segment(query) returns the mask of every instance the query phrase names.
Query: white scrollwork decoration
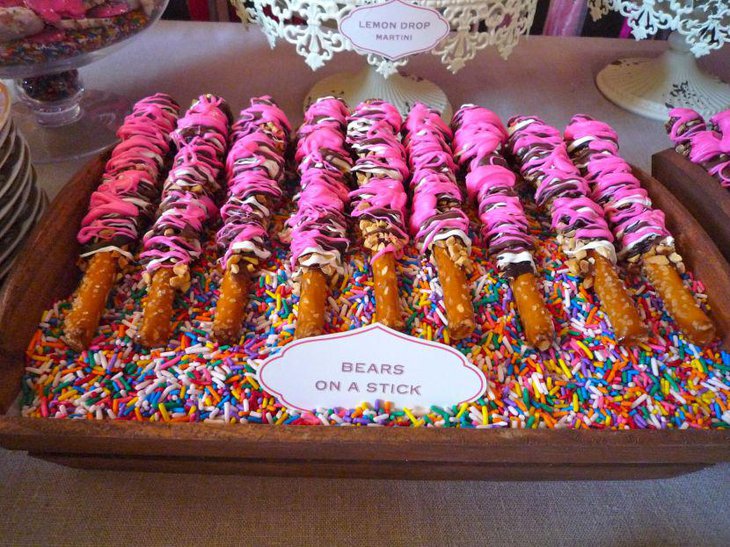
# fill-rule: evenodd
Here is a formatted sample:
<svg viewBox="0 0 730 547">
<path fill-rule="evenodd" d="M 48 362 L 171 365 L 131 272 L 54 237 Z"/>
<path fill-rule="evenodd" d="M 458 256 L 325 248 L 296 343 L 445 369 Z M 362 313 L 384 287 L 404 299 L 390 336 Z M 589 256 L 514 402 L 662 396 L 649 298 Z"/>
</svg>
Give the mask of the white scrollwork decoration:
<svg viewBox="0 0 730 547">
<path fill-rule="evenodd" d="M 619 12 L 626 17 L 632 33 L 636 39 L 643 39 L 655 34 L 660 30 L 671 30 L 677 32 L 683 36 L 693 55 L 700 57 L 722 47 L 726 41 L 730 41 L 730 0 L 588 0 L 589 9 L 593 20 L 597 20 L 610 10 Z"/>
<path fill-rule="evenodd" d="M 296 50 L 313 70 L 320 68 L 338 52 L 354 49 L 350 41 L 338 31 L 338 22 L 356 7 L 384 2 L 382 0 L 230 0 L 239 16 L 246 24 L 255 23 L 261 26 L 272 48 L 279 37 L 295 45 Z M 532 24 L 538 0 L 415 0 L 411 3 L 437 10 L 452 25 L 449 34 L 431 50 L 451 72 L 456 73 L 481 50 L 489 46 L 496 47 L 503 58 L 507 58 L 522 36 L 528 33 Z M 408 58 L 392 61 L 375 54 L 366 54 L 367 62 L 376 67 L 378 72 L 387 78 L 408 62 Z"/>
</svg>

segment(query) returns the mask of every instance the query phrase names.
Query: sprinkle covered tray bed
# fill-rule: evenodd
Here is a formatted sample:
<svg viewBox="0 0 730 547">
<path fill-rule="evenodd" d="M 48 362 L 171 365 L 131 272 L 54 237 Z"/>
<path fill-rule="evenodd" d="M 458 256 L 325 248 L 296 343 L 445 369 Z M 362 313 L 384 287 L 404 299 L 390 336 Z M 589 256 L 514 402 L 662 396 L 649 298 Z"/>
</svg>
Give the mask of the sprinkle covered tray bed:
<svg viewBox="0 0 730 547">
<path fill-rule="evenodd" d="M 730 460 L 730 432 L 722 428 L 651 429 L 618 431 L 587 429 L 491 429 L 415 427 L 356 427 L 290 426 L 265 424 L 169 423 L 126 420 L 70 420 L 21 417 L 18 412 L 26 361 L 25 353 L 37 330 L 39 317 L 56 301 L 69 295 L 78 282 L 76 231 L 104 166 L 106 157 L 99 157 L 90 163 L 67 184 L 31 236 L 0 294 L 0 379 L 0 444 L 5 448 L 28 451 L 32 456 L 74 467 L 200 473 L 235 473 L 260 475 L 442 479 L 548 480 L 553 479 L 634 479 L 672 476 Z M 666 187 L 640 171 L 635 172 L 657 207 L 663 210 L 689 270 L 702 280 L 724 350 L 730 349 L 730 267 L 705 231 Z"/>
</svg>

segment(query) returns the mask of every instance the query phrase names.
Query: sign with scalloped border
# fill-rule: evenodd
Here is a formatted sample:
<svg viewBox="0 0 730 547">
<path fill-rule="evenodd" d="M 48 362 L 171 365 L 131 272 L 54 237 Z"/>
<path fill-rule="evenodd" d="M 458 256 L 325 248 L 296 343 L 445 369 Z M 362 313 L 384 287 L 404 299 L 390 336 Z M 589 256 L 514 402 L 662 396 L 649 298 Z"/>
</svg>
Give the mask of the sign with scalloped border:
<svg viewBox="0 0 730 547">
<path fill-rule="evenodd" d="M 303 411 L 310 411 L 319 408 L 354 408 L 364 402 L 372 404 L 377 400 L 390 401 L 400 408 L 406 407 L 418 413 L 426 412 L 432 405 L 445 407 L 475 400 L 485 393 L 487 385 L 485 374 L 457 350 L 443 344 L 413 337 L 376 323 L 362 328 L 344 332 L 298 340 L 288 345 L 278 354 L 266 360 L 259 369 L 258 378 L 263 388 L 289 407 Z"/>
<path fill-rule="evenodd" d="M 393 0 L 381 4 L 362 6 L 353 10 L 339 22 L 339 31 L 349 39 L 356 50 L 379 54 L 387 59 L 394 61 L 410 55 L 430 50 L 446 37 L 450 28 L 449 22 L 434 9 L 410 4 L 401 0 Z"/>
</svg>

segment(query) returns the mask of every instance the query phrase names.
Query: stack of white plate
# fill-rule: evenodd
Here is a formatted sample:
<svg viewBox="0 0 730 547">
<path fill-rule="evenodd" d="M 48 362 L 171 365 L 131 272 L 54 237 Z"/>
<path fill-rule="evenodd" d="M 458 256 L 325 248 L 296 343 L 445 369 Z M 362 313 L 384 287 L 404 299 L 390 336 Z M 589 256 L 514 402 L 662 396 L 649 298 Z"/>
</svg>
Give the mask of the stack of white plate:
<svg viewBox="0 0 730 547">
<path fill-rule="evenodd" d="M 0 83 L 0 284 L 10 270 L 23 241 L 37 221 L 42 216 L 47 204 L 47 196 L 36 184 L 36 173 L 31 163 L 30 150 L 25 140 L 17 130 L 10 114 L 10 99 L 6 88 Z"/>
</svg>

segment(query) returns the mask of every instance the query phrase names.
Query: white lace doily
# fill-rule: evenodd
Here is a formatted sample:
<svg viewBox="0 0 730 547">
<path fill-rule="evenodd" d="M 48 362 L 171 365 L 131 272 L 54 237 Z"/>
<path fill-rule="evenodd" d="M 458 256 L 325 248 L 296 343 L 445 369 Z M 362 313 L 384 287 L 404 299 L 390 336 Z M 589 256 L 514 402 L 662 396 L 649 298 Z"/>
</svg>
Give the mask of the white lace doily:
<svg viewBox="0 0 730 547">
<path fill-rule="evenodd" d="M 676 31 L 684 37 L 693 55 L 699 57 L 707 54 L 712 50 L 721 48 L 725 42 L 730 41 L 730 0 L 587 0 L 593 20 L 597 20 L 610 10 L 617 11 L 626 17 L 632 33 L 636 39 L 643 39 L 655 34 L 660 30 L 669 30 Z"/>
<path fill-rule="evenodd" d="M 275 46 L 277 39 L 281 38 L 295 45 L 296 50 L 313 70 L 320 68 L 338 52 L 353 50 L 352 43 L 338 31 L 338 22 L 355 8 L 364 5 L 381 3 L 383 0 L 250 0 L 230 0 L 244 23 L 255 23 L 261 26 L 271 46 Z M 452 73 L 457 72 L 482 49 L 488 46 L 496 46 L 503 58 L 507 58 L 521 36 L 528 33 L 533 21 L 537 0 L 413 0 L 413 4 L 435 9 L 451 24 L 450 34 L 431 50 Z M 386 77 L 395 73 L 398 67 L 407 64 L 408 58 L 392 61 L 375 54 L 366 54 L 367 61 Z"/>
</svg>

